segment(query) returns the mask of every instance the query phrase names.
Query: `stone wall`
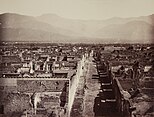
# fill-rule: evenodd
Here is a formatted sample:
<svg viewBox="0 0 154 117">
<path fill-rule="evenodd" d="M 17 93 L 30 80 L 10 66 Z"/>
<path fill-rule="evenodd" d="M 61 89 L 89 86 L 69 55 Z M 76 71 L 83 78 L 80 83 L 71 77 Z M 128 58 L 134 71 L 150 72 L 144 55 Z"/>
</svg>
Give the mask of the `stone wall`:
<svg viewBox="0 0 154 117">
<path fill-rule="evenodd" d="M 30 107 L 29 101 L 30 101 L 29 95 L 23 94 L 8 94 L 6 99 L 3 101 L 5 101 L 4 104 L 4 114 L 20 113 L 21 113 L 26 109 L 27 111 Z"/>
<path fill-rule="evenodd" d="M 4 114 L 8 114 L 10 115 L 14 113 L 18 113 L 22 114 L 23 111 L 26 110 L 30 113 L 32 113 L 32 106 L 30 102 L 31 101 L 31 97 L 34 92 L 38 94 L 37 95 L 39 99 L 37 106 L 37 113 L 42 113 L 42 110 L 46 111 L 47 115 L 48 114 L 52 113 L 52 111 L 61 110 L 61 108 L 67 108 L 66 105 L 68 104 L 69 88 L 69 80 L 67 79 L 53 79 L 47 78 L 49 79 L 41 78 L 39 79 L 35 78 L 35 80 L 31 78 L 27 79 L 20 78 L 16 80 L 16 86 L 0 86 L 1 89 L 0 92 L 2 95 L 0 98 L 0 106 L 3 106 L 4 108 Z"/>
<path fill-rule="evenodd" d="M 17 80 L 17 91 L 26 93 L 41 92 L 60 92 L 63 90 L 63 86 L 64 87 L 66 82 L 68 82 L 68 80 L 60 80 L 56 79 L 58 80 L 54 80 L 50 79 L 52 80 Z"/>
<path fill-rule="evenodd" d="M 120 81 L 119 83 L 118 79 L 115 78 L 113 81 L 113 85 L 115 94 L 116 104 L 118 112 L 122 115 L 120 116 L 127 117 L 131 117 L 131 113 L 130 109 L 131 105 L 128 98 L 125 98 L 125 95 L 123 93 L 123 88 L 121 86 Z"/>
</svg>

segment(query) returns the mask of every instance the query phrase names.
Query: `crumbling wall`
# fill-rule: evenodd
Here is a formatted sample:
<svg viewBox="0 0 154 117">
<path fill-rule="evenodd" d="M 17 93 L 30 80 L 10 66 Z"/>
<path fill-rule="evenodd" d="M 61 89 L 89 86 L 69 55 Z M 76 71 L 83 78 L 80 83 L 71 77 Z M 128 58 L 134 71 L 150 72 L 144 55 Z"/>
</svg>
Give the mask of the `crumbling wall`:
<svg viewBox="0 0 154 117">
<path fill-rule="evenodd" d="M 62 91 L 63 88 L 65 84 L 65 82 L 69 82 L 66 80 L 18 80 L 17 83 L 17 90 L 20 92 L 28 93 L 39 92 L 57 92 Z"/>
<path fill-rule="evenodd" d="M 119 79 L 117 80 L 121 83 L 120 84 L 124 90 L 130 90 L 133 86 L 133 80 L 131 79 Z"/>
<path fill-rule="evenodd" d="M 22 113 L 26 108 L 26 110 L 30 108 L 30 106 L 29 102 L 30 98 L 29 95 L 23 94 L 8 94 L 6 99 L 5 100 L 4 110 L 4 114 L 19 113 Z"/>
<path fill-rule="evenodd" d="M 15 92 L 13 93 L 17 92 L 17 86 L 0 86 L 0 91 L 2 92 L 6 92 L 8 93 Z"/>
<path fill-rule="evenodd" d="M 122 88 L 120 82 L 116 79 L 113 80 L 113 85 L 115 94 L 116 104 L 118 112 L 124 117 L 131 117 L 131 113 L 130 109 L 131 105 L 129 101 L 129 99 L 125 99 L 125 97 L 123 93 L 122 92 L 123 89 Z"/>
<path fill-rule="evenodd" d="M 14 113 L 21 113 L 26 110 L 31 113 L 32 111 L 32 106 L 30 102 L 31 97 L 34 92 L 37 93 L 37 94 L 40 99 L 40 100 L 37 105 L 37 113 L 43 113 L 42 110 L 43 109 L 48 114 L 53 113 L 51 112 L 57 110 L 58 107 L 60 111 L 62 101 L 65 101 L 65 106 L 64 104 L 62 108 L 66 108 L 66 106 L 68 102 L 69 84 L 69 80 L 67 79 L 55 80 L 57 79 L 52 80 L 38 79 L 34 80 L 18 79 L 17 82 L 17 86 L 1 86 L 0 89 L 1 87 L 0 94 L 1 92 L 2 96 L 0 96 L 0 106 L 3 106 L 4 108 L 4 114 L 8 114 L 10 115 Z M 66 100 L 64 100 L 60 99 L 62 98 Z"/>
</svg>

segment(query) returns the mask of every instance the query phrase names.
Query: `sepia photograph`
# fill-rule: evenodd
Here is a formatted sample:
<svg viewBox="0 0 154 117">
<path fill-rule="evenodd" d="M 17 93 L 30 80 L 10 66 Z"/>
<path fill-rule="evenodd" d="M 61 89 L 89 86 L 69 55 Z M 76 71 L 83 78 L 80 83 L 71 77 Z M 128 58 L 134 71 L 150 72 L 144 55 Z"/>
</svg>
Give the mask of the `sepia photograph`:
<svg viewBox="0 0 154 117">
<path fill-rule="evenodd" d="M 0 0 L 0 117 L 154 117 L 154 0 Z"/>
</svg>

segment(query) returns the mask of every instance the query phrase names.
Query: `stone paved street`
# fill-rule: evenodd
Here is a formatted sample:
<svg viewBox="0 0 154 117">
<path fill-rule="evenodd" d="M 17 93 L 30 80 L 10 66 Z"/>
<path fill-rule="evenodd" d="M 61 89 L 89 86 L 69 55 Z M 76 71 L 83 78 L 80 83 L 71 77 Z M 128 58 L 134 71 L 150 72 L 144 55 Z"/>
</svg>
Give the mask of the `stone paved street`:
<svg viewBox="0 0 154 117">
<path fill-rule="evenodd" d="M 100 87 L 100 83 L 98 82 L 97 75 L 96 67 L 92 61 L 92 57 L 90 57 L 89 60 L 89 64 L 87 74 L 85 80 L 86 80 L 85 84 L 86 86 L 85 91 L 84 104 L 83 117 L 94 117 L 94 108 L 93 110 L 94 105 L 94 101 L 97 96 L 97 95 L 99 92 Z"/>
</svg>

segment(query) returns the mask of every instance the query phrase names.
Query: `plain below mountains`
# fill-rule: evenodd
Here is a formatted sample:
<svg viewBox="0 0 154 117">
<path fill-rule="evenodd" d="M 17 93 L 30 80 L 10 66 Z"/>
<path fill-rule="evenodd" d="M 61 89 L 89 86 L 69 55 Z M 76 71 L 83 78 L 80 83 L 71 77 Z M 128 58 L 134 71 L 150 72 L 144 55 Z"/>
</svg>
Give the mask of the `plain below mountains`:
<svg viewBox="0 0 154 117">
<path fill-rule="evenodd" d="M 11 13 L 5 13 L 0 15 L 0 39 L 3 41 L 36 41 L 43 42 L 58 42 L 77 43 L 75 42 L 84 43 L 121 43 L 119 42 L 126 43 L 135 43 L 133 42 L 145 43 L 152 42 L 154 39 L 154 14 L 149 16 L 145 16 L 129 18 L 121 18 L 115 17 L 110 19 L 104 20 L 85 20 L 69 19 L 58 16 L 54 14 L 46 14 L 36 17 L 22 15 Z"/>
</svg>

